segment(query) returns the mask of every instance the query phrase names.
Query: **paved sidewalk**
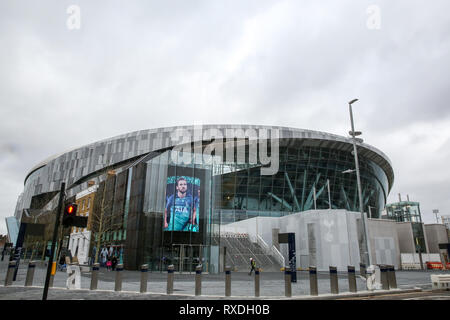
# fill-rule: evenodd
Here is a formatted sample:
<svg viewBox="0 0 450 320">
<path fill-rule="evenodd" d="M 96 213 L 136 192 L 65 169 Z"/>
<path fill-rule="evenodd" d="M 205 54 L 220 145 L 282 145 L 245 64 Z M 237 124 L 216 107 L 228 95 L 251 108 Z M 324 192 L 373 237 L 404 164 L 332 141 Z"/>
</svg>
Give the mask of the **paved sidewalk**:
<svg viewBox="0 0 450 320">
<path fill-rule="evenodd" d="M 65 288 L 49 288 L 47 300 L 52 300 L 256 300 L 260 301 L 269 300 L 332 300 L 344 298 L 354 298 L 379 295 L 407 293 L 410 292 L 420 292 L 422 289 L 409 289 L 379 290 L 374 292 L 364 291 L 355 293 L 345 292 L 336 295 L 326 294 L 320 294 L 316 296 L 305 295 L 301 296 L 292 296 L 290 299 L 283 296 L 264 296 L 257 298 L 253 296 L 236 295 L 229 297 L 224 297 L 224 295 L 209 295 L 195 296 L 193 293 L 189 294 L 185 293 L 183 294 L 177 293 L 169 295 L 165 294 L 148 292 L 144 293 L 125 291 L 116 292 L 112 290 L 97 290 L 93 291 L 88 289 L 73 290 L 69 290 Z M 26 287 L 13 285 L 8 287 L 0 286 L 0 300 L 42 300 L 43 291 L 43 287 Z"/>
<path fill-rule="evenodd" d="M 202 274 L 202 294 L 199 298 L 194 295 L 195 273 L 175 273 L 174 278 L 174 294 L 166 295 L 167 273 L 153 272 L 148 273 L 147 293 L 143 294 L 139 293 L 141 272 L 137 271 L 122 271 L 122 292 L 115 292 L 115 273 L 102 268 L 99 273 L 98 290 L 90 291 L 91 272 L 83 272 L 81 280 L 81 290 L 66 290 L 67 272 L 57 271 L 54 279 L 53 288 L 49 289 L 48 299 L 62 300 L 71 299 L 99 300 L 106 299 L 134 300 L 161 299 L 165 300 L 180 299 L 221 299 L 254 299 L 254 275 L 250 276 L 244 272 L 235 272 L 231 274 L 232 286 L 230 298 L 225 298 L 225 274 Z M 325 272 L 318 272 L 318 288 L 319 296 L 313 297 L 309 295 L 309 273 L 305 271 L 297 271 L 297 283 L 292 283 L 292 299 L 308 300 L 313 299 L 333 299 L 345 297 L 355 297 L 381 294 L 406 292 L 423 289 L 431 289 L 430 274 L 447 272 L 449 271 L 396 271 L 398 289 L 386 291 L 381 290 L 371 291 L 366 290 L 366 285 L 363 277 L 357 276 L 357 293 L 349 293 L 347 273 L 338 273 L 339 285 L 339 295 L 331 295 L 330 290 L 329 274 Z M 28 262 L 21 261 L 16 280 L 12 286 L 4 287 L 6 272 L 8 261 L 2 261 L 0 265 L 0 299 L 7 300 L 24 299 L 41 300 L 47 267 L 41 261 L 36 268 L 32 287 L 24 287 L 27 270 Z M 286 299 L 284 290 L 284 272 L 262 272 L 260 278 L 260 297 L 255 299 L 261 300 L 268 299 L 275 300 Z"/>
</svg>

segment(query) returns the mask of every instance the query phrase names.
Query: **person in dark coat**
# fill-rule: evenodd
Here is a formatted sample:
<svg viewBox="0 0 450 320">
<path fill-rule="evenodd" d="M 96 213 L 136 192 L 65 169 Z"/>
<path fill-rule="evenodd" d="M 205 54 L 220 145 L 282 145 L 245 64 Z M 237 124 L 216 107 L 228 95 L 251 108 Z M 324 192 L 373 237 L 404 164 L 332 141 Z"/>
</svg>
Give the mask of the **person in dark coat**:
<svg viewBox="0 0 450 320">
<path fill-rule="evenodd" d="M 115 255 L 114 255 L 111 261 L 112 263 L 112 270 L 114 271 L 118 262 L 117 256 Z"/>
<path fill-rule="evenodd" d="M 65 257 L 67 257 L 63 254 L 61 254 L 59 262 L 59 269 L 60 271 L 64 271 L 64 269 L 66 266 Z"/>
</svg>

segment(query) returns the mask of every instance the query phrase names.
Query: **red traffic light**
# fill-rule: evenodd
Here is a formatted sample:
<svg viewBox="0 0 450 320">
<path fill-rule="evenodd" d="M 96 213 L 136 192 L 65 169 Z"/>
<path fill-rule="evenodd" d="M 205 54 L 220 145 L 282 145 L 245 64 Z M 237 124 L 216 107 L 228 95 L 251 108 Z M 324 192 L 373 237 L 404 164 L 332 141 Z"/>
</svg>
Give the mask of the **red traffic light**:
<svg viewBox="0 0 450 320">
<path fill-rule="evenodd" d="M 73 226 L 75 221 L 77 217 L 76 216 L 77 208 L 77 204 L 73 203 L 72 204 L 68 204 L 65 208 L 63 218 L 63 226 L 66 227 Z"/>
<path fill-rule="evenodd" d="M 70 204 L 66 206 L 65 210 L 64 215 L 68 215 L 72 216 L 76 215 L 77 207 L 77 205 L 75 204 Z"/>
</svg>

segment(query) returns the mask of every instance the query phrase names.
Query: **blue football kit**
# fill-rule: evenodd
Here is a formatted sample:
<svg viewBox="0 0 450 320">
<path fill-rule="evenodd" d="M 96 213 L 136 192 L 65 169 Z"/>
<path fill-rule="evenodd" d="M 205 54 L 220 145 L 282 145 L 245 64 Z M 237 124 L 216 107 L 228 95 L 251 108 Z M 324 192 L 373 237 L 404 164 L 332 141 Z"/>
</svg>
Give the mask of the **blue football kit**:
<svg viewBox="0 0 450 320">
<path fill-rule="evenodd" d="M 184 198 L 180 198 L 175 196 L 176 195 L 171 195 L 167 200 L 166 210 L 167 210 L 169 222 L 168 223 L 168 227 L 163 230 L 167 231 L 196 231 L 191 229 L 194 227 L 190 224 L 190 219 L 192 214 L 193 214 L 196 203 L 191 195 L 187 194 Z"/>
</svg>

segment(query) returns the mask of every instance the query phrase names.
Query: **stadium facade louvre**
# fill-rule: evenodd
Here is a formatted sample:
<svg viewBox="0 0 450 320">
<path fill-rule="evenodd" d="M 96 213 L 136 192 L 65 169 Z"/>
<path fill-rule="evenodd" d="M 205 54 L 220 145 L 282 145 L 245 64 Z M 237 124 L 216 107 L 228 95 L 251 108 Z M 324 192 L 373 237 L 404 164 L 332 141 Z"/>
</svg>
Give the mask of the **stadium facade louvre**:
<svg viewBox="0 0 450 320">
<path fill-rule="evenodd" d="M 200 259 L 212 268 L 218 268 L 219 248 L 213 237 L 220 233 L 221 225 L 258 216 L 277 217 L 313 209 L 345 209 L 349 211 L 360 211 L 355 173 L 342 173 L 354 167 L 353 145 L 349 138 L 316 131 L 282 127 L 247 125 L 203 125 L 161 128 L 139 131 L 104 140 L 69 151 L 50 158 L 34 167 L 26 177 L 24 191 L 19 198 L 15 215 L 19 221 L 25 209 L 32 210 L 55 207 L 57 200 L 55 193 L 63 181 L 68 185 L 67 198 L 88 188 L 88 182 L 95 181 L 99 186 L 94 203 L 94 215 L 104 197 L 111 204 L 105 213 L 114 217 L 114 227 L 107 236 L 107 243 L 123 247 L 125 269 L 136 269 L 146 262 L 152 270 L 161 270 L 184 249 L 186 255 Z M 374 218 L 379 218 L 394 180 L 392 166 L 387 156 L 372 146 L 358 142 L 358 149 L 364 210 Z M 266 146 L 268 155 L 277 157 L 277 168 L 273 174 L 261 174 L 269 165 L 253 155 L 252 143 L 258 143 L 258 156 L 262 145 Z M 182 176 L 187 189 L 183 201 L 174 195 L 179 193 L 177 181 Z M 189 210 L 178 221 L 172 213 L 183 206 Z M 187 268 L 191 270 L 196 262 L 191 259 Z M 105 175 L 106 171 L 113 169 L 115 175 Z"/>
</svg>

